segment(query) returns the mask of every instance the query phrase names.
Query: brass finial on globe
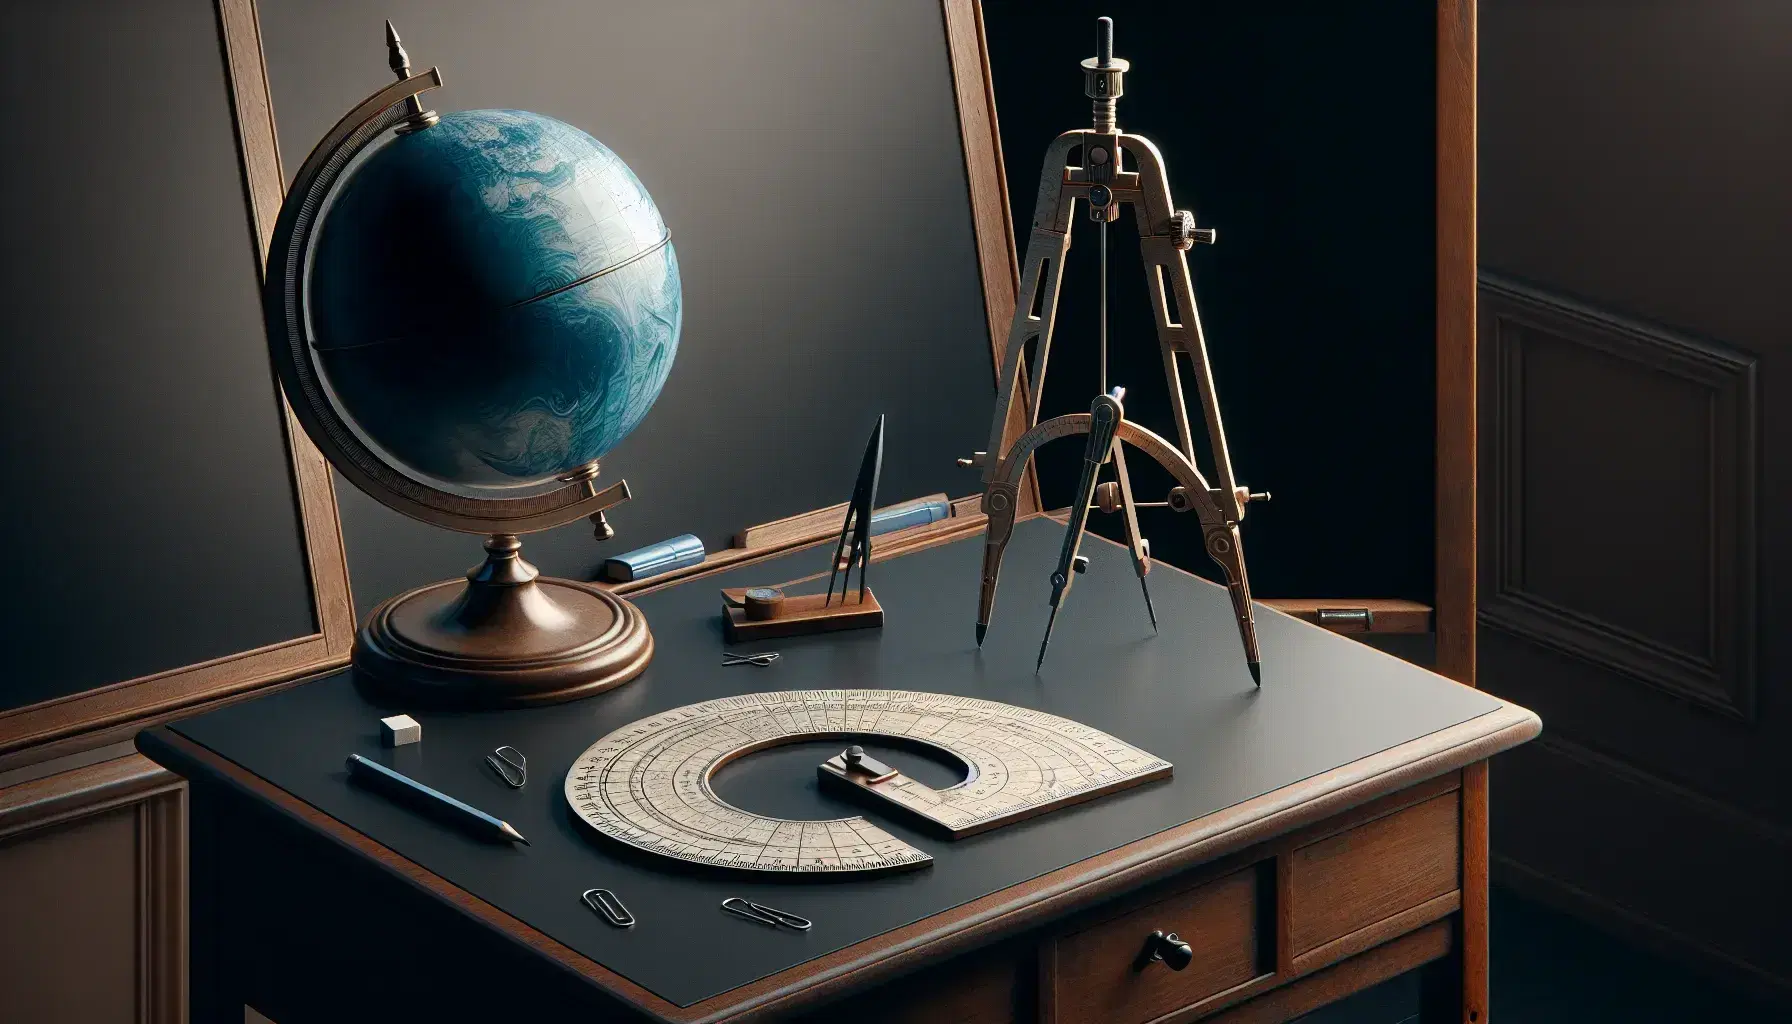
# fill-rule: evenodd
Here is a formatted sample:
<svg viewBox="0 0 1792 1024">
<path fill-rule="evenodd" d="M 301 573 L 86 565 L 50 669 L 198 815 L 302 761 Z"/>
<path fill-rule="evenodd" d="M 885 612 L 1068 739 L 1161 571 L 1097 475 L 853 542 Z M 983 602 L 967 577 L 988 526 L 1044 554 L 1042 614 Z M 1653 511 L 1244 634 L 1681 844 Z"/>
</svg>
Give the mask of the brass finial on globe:
<svg viewBox="0 0 1792 1024">
<path fill-rule="evenodd" d="M 520 535 L 590 518 L 600 539 L 612 531 L 603 512 L 628 498 L 627 482 L 598 486 L 599 460 L 637 427 L 657 398 L 677 354 L 683 299 L 675 252 L 654 200 L 624 162 L 591 135 L 553 118 L 517 110 L 425 111 L 417 96 L 442 85 L 436 68 L 413 76 L 395 30 L 386 23 L 389 60 L 400 80 L 369 97 L 331 130 L 302 165 L 280 214 L 270 249 L 264 303 L 271 349 L 295 415 L 344 477 L 393 509 L 435 525 L 486 536 L 486 560 L 463 579 L 439 582 L 391 598 L 374 611 L 357 635 L 352 661 L 358 673 L 380 691 L 484 707 L 546 703 L 601 692 L 639 675 L 652 656 L 652 637 L 639 610 L 599 587 L 541 576 L 520 554 Z"/>
</svg>

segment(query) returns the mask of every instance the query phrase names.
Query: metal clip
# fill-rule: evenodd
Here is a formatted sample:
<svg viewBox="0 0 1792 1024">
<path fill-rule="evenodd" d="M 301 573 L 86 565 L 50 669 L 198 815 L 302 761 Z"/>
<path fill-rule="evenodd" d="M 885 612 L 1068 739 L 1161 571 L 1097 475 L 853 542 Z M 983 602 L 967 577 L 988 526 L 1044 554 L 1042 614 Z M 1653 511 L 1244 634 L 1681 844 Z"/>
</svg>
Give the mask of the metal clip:
<svg viewBox="0 0 1792 1024">
<path fill-rule="evenodd" d="M 517 789 L 523 788 L 527 778 L 526 757 L 514 747 L 506 745 L 498 748 L 491 754 L 486 755 L 485 761 L 510 787 Z"/>
<path fill-rule="evenodd" d="M 731 897 L 721 902 L 721 908 L 726 912 L 775 927 L 786 927 L 801 931 L 809 930 L 812 926 L 812 922 L 806 918 L 737 897 Z"/>
<path fill-rule="evenodd" d="M 722 663 L 724 667 L 747 664 L 759 666 L 769 666 L 781 657 L 780 653 L 776 651 L 769 651 L 752 654 L 724 654 L 724 659 Z"/>
<path fill-rule="evenodd" d="M 589 908 L 600 915 L 611 925 L 623 928 L 632 927 L 637 920 L 612 891 L 604 888 L 592 888 L 581 894 L 581 901 Z"/>
</svg>

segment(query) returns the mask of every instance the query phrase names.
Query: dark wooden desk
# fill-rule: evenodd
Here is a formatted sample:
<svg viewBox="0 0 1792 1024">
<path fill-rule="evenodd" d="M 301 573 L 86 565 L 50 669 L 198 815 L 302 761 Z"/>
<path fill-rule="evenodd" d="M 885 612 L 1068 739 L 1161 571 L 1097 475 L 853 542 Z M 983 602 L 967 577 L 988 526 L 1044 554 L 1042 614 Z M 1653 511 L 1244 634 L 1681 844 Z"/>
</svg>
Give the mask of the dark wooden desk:
<svg viewBox="0 0 1792 1024">
<path fill-rule="evenodd" d="M 192 781 L 193 1019 L 239 1021 L 245 1003 L 277 1021 L 539 1019 L 704 1021 L 780 1019 L 1103 1022 L 1281 1020 L 1426 963 L 1427 1006 L 1442 1020 L 1467 1019 L 1456 994 L 1465 970 L 1464 907 L 1485 900 L 1484 834 L 1464 825 L 1462 771 L 1539 732 L 1535 715 L 1294 619 L 1260 608 L 1266 681 L 1257 692 L 1243 669 L 1223 590 L 1168 568 L 1152 577 L 1164 634 L 1152 637 L 1126 560 L 1101 549 L 1066 606 L 1043 674 L 1031 672 L 1060 526 L 1040 518 L 1017 528 L 988 647 L 978 654 L 971 638 L 980 537 L 880 562 L 871 574 L 890 617 L 884 630 L 776 642 L 785 657 L 773 668 L 719 668 L 718 587 L 793 579 L 821 564 L 814 550 L 641 597 L 660 646 L 650 673 L 614 693 L 556 708 L 499 713 L 424 713 L 421 746 L 379 752 L 375 706 L 342 673 L 142 734 L 140 749 Z M 874 879 L 792 882 L 684 870 L 592 836 L 562 805 L 561 780 L 574 755 L 614 727 L 664 709 L 740 691 L 844 686 L 932 689 L 1041 708 L 1105 729 L 1175 763 L 1175 778 L 952 843 L 877 815 L 879 824 L 936 856 L 930 869 Z M 351 750 L 378 757 L 508 819 L 533 840 L 526 850 L 484 846 L 345 784 L 340 763 Z M 747 759 L 717 783 L 724 797 L 766 812 L 822 819 L 860 810 L 814 788 L 814 757 L 801 750 Z M 736 893 L 814 917 L 811 933 L 774 932 L 721 914 L 715 904 Z M 1150 931 L 1178 931 L 1195 949 L 1187 970 L 1132 965 Z M 642 921 L 632 930 L 611 929 L 577 903 L 578 892 L 599 884 L 618 891 Z M 530 755 L 529 787 L 509 791 L 484 772 L 480 755 L 504 742 Z"/>
</svg>

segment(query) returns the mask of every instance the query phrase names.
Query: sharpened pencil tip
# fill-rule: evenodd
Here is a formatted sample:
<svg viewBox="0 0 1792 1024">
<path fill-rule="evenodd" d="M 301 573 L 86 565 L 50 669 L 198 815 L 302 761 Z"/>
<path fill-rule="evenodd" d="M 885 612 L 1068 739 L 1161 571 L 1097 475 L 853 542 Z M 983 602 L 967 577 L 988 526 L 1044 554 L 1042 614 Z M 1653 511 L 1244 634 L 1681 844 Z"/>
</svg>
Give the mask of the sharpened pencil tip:
<svg viewBox="0 0 1792 1024">
<path fill-rule="evenodd" d="M 501 832 L 508 838 L 526 845 L 531 845 L 525 837 L 512 826 L 507 823 L 502 824 Z"/>
<path fill-rule="evenodd" d="M 1247 664 L 1254 681 L 1255 685 L 1260 688 L 1261 684 L 1261 663 L 1253 661 Z"/>
</svg>

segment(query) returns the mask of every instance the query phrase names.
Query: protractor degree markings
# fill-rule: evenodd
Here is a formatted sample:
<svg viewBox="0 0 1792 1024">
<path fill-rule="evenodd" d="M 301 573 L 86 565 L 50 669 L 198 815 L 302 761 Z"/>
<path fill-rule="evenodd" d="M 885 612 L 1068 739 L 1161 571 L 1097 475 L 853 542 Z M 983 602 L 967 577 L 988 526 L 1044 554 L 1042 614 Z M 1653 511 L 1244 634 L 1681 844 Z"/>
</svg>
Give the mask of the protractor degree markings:
<svg viewBox="0 0 1792 1024">
<path fill-rule="evenodd" d="M 675 784 L 671 794 L 688 813 L 687 827 L 698 834 L 720 841 L 732 841 L 746 825 L 734 825 L 731 831 L 718 831 L 732 824 L 716 812 L 739 814 L 749 819 L 759 817 L 728 804 L 715 795 L 709 784 L 709 776 L 715 766 L 730 750 L 718 745 L 707 747 L 689 754 L 678 766 L 673 779 L 691 781 L 691 789 Z"/>
<path fill-rule="evenodd" d="M 951 789 L 937 793 L 939 809 L 959 800 L 970 805 L 952 811 L 955 829 L 968 817 L 1001 819 L 1035 804 L 1034 788 L 1045 790 L 1046 802 L 1092 787 L 1094 775 L 1124 775 L 1114 760 L 1133 760 L 1134 748 L 1056 717 L 975 699 L 897 691 L 842 690 L 741 695 L 675 710 L 615 732 L 587 750 L 568 777 L 567 795 L 588 823 L 624 842 L 690 861 L 813 872 L 865 870 L 931 861 L 926 853 L 908 846 L 862 816 L 819 822 L 784 822 L 740 810 L 716 797 L 709 782 L 717 763 L 741 751 L 769 746 L 785 737 L 856 732 L 922 741 L 946 750 L 968 764 L 979 783 L 975 801 Z M 1167 765 L 1137 751 L 1139 765 Z"/>
</svg>

